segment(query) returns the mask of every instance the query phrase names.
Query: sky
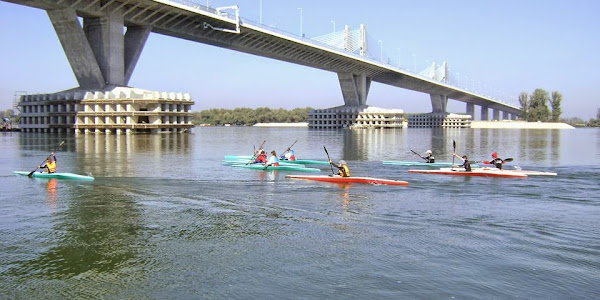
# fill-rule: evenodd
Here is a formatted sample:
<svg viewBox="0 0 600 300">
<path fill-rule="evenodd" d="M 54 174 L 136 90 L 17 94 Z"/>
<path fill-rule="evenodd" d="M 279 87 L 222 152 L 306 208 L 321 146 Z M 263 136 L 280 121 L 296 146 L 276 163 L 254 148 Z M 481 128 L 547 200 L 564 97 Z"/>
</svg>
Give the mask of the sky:
<svg viewBox="0 0 600 300">
<path fill-rule="evenodd" d="M 388 1 L 238 0 L 208 0 L 210 7 L 239 5 L 241 17 L 261 23 L 300 36 L 300 29 L 310 39 L 343 29 L 346 24 L 353 30 L 365 23 L 369 38 L 371 52 L 388 57 L 393 64 L 408 69 L 422 70 L 432 62 L 448 64 L 452 81 L 464 88 L 479 90 L 519 107 L 517 99 L 521 92 L 531 93 L 538 88 L 562 93 L 562 117 L 595 118 L 600 106 L 600 48 L 600 1 L 592 0 L 559 1 L 549 0 L 513 0 L 497 1 L 475 0 Z M 173 92 L 189 92 L 195 102 L 194 111 L 213 108 L 264 107 L 292 109 L 298 107 L 324 108 L 342 105 L 343 99 L 336 73 L 329 72 L 152 33 L 148 39 L 129 85 L 149 90 Z M 11 109 L 16 93 L 52 93 L 78 86 L 63 50 L 45 11 L 0 1 L 0 110 Z M 398 108 L 410 113 L 432 111 L 429 95 L 372 82 L 366 104 L 386 108 Z M 449 99 L 448 110 L 452 112 L 466 112 L 465 103 Z M 197 0 L 204 6 L 207 1 Z M 476 106 L 476 118 L 480 110 Z"/>
</svg>

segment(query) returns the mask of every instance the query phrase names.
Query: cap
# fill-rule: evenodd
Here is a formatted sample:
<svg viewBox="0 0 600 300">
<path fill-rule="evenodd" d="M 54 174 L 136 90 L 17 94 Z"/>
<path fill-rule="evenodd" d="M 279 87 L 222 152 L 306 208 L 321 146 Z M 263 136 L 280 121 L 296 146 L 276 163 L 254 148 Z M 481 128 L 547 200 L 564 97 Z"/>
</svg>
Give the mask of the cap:
<svg viewBox="0 0 600 300">
<path fill-rule="evenodd" d="M 492 155 L 493 158 L 497 158 L 498 156 L 497 152 L 493 152 Z"/>
<path fill-rule="evenodd" d="M 340 160 L 339 163 L 339 165 L 347 165 L 345 161 L 344 160 Z"/>
</svg>

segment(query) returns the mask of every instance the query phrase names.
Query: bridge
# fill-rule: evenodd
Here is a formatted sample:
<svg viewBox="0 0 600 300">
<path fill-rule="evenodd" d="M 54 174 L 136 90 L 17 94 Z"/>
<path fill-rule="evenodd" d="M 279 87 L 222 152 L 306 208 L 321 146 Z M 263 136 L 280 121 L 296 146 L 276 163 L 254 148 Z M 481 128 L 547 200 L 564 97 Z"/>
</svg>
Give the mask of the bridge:
<svg viewBox="0 0 600 300">
<path fill-rule="evenodd" d="M 366 106 L 370 84 L 376 82 L 429 94 L 433 113 L 446 113 L 448 98 L 466 103 L 466 112 L 474 117 L 474 105 L 481 106 L 481 118 L 487 120 L 489 108 L 493 110 L 493 119 L 500 119 L 500 111 L 504 119 L 515 118 L 522 112 L 516 106 L 448 84 L 448 66 L 444 63 L 440 66 L 433 65 L 420 73 L 414 73 L 378 60 L 368 53 L 370 48 L 365 25 L 353 31 L 347 26 L 342 30 L 322 37 L 308 38 L 291 34 L 242 18 L 238 6 L 215 8 L 183 0 L 170 1 L 164 0 L 1 0 L 45 10 L 55 30 L 81 89 L 91 91 L 105 91 L 115 87 L 127 87 L 148 36 L 152 32 L 237 51 L 333 72 L 338 75 L 345 106 Z M 123 27 L 128 28 L 123 35 Z M 78 18 L 84 19 L 82 25 Z"/>
</svg>

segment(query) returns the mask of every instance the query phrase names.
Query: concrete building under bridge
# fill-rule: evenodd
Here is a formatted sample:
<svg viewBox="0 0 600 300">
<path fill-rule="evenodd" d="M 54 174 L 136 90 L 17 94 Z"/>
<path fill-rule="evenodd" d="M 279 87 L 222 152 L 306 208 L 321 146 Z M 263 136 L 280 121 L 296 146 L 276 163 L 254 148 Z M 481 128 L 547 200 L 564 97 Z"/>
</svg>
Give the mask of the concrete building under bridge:
<svg viewBox="0 0 600 300">
<path fill-rule="evenodd" d="M 472 115 L 468 115 L 451 113 L 426 113 L 424 114 L 411 114 L 407 115 L 408 123 L 408 127 L 415 128 L 471 128 Z"/>
<path fill-rule="evenodd" d="M 308 115 L 308 124 L 309 128 L 321 129 L 344 128 L 407 128 L 407 122 L 402 109 L 386 109 L 368 106 L 343 106 L 324 109 L 318 109 L 310 111 Z"/>
<path fill-rule="evenodd" d="M 84 92 L 76 90 L 50 94 L 22 95 L 19 104 L 21 114 L 21 120 L 20 127 L 23 132 L 36 132 L 97 133 L 116 134 L 133 133 L 185 132 L 193 128 L 191 107 L 194 103 L 188 93 L 180 93 L 154 92 L 132 88 L 118 87 L 108 91 Z"/>
</svg>

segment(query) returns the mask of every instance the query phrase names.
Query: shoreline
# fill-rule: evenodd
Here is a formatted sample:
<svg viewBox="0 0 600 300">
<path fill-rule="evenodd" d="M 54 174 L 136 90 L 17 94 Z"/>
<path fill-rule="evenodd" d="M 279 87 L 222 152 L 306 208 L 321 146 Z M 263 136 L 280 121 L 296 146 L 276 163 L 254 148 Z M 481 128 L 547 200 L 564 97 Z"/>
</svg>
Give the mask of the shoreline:
<svg viewBox="0 0 600 300">
<path fill-rule="evenodd" d="M 476 129 L 575 129 L 575 127 L 565 123 L 534 122 L 518 121 L 507 120 L 503 121 L 471 121 L 471 127 L 469 128 Z M 300 122 L 298 123 L 258 123 L 252 126 L 257 127 L 308 127 L 308 122 Z"/>
<path fill-rule="evenodd" d="M 471 128 L 476 129 L 574 129 L 576 128 L 566 123 L 550 122 L 530 122 L 522 121 L 505 120 L 501 121 L 471 121 Z"/>
</svg>

